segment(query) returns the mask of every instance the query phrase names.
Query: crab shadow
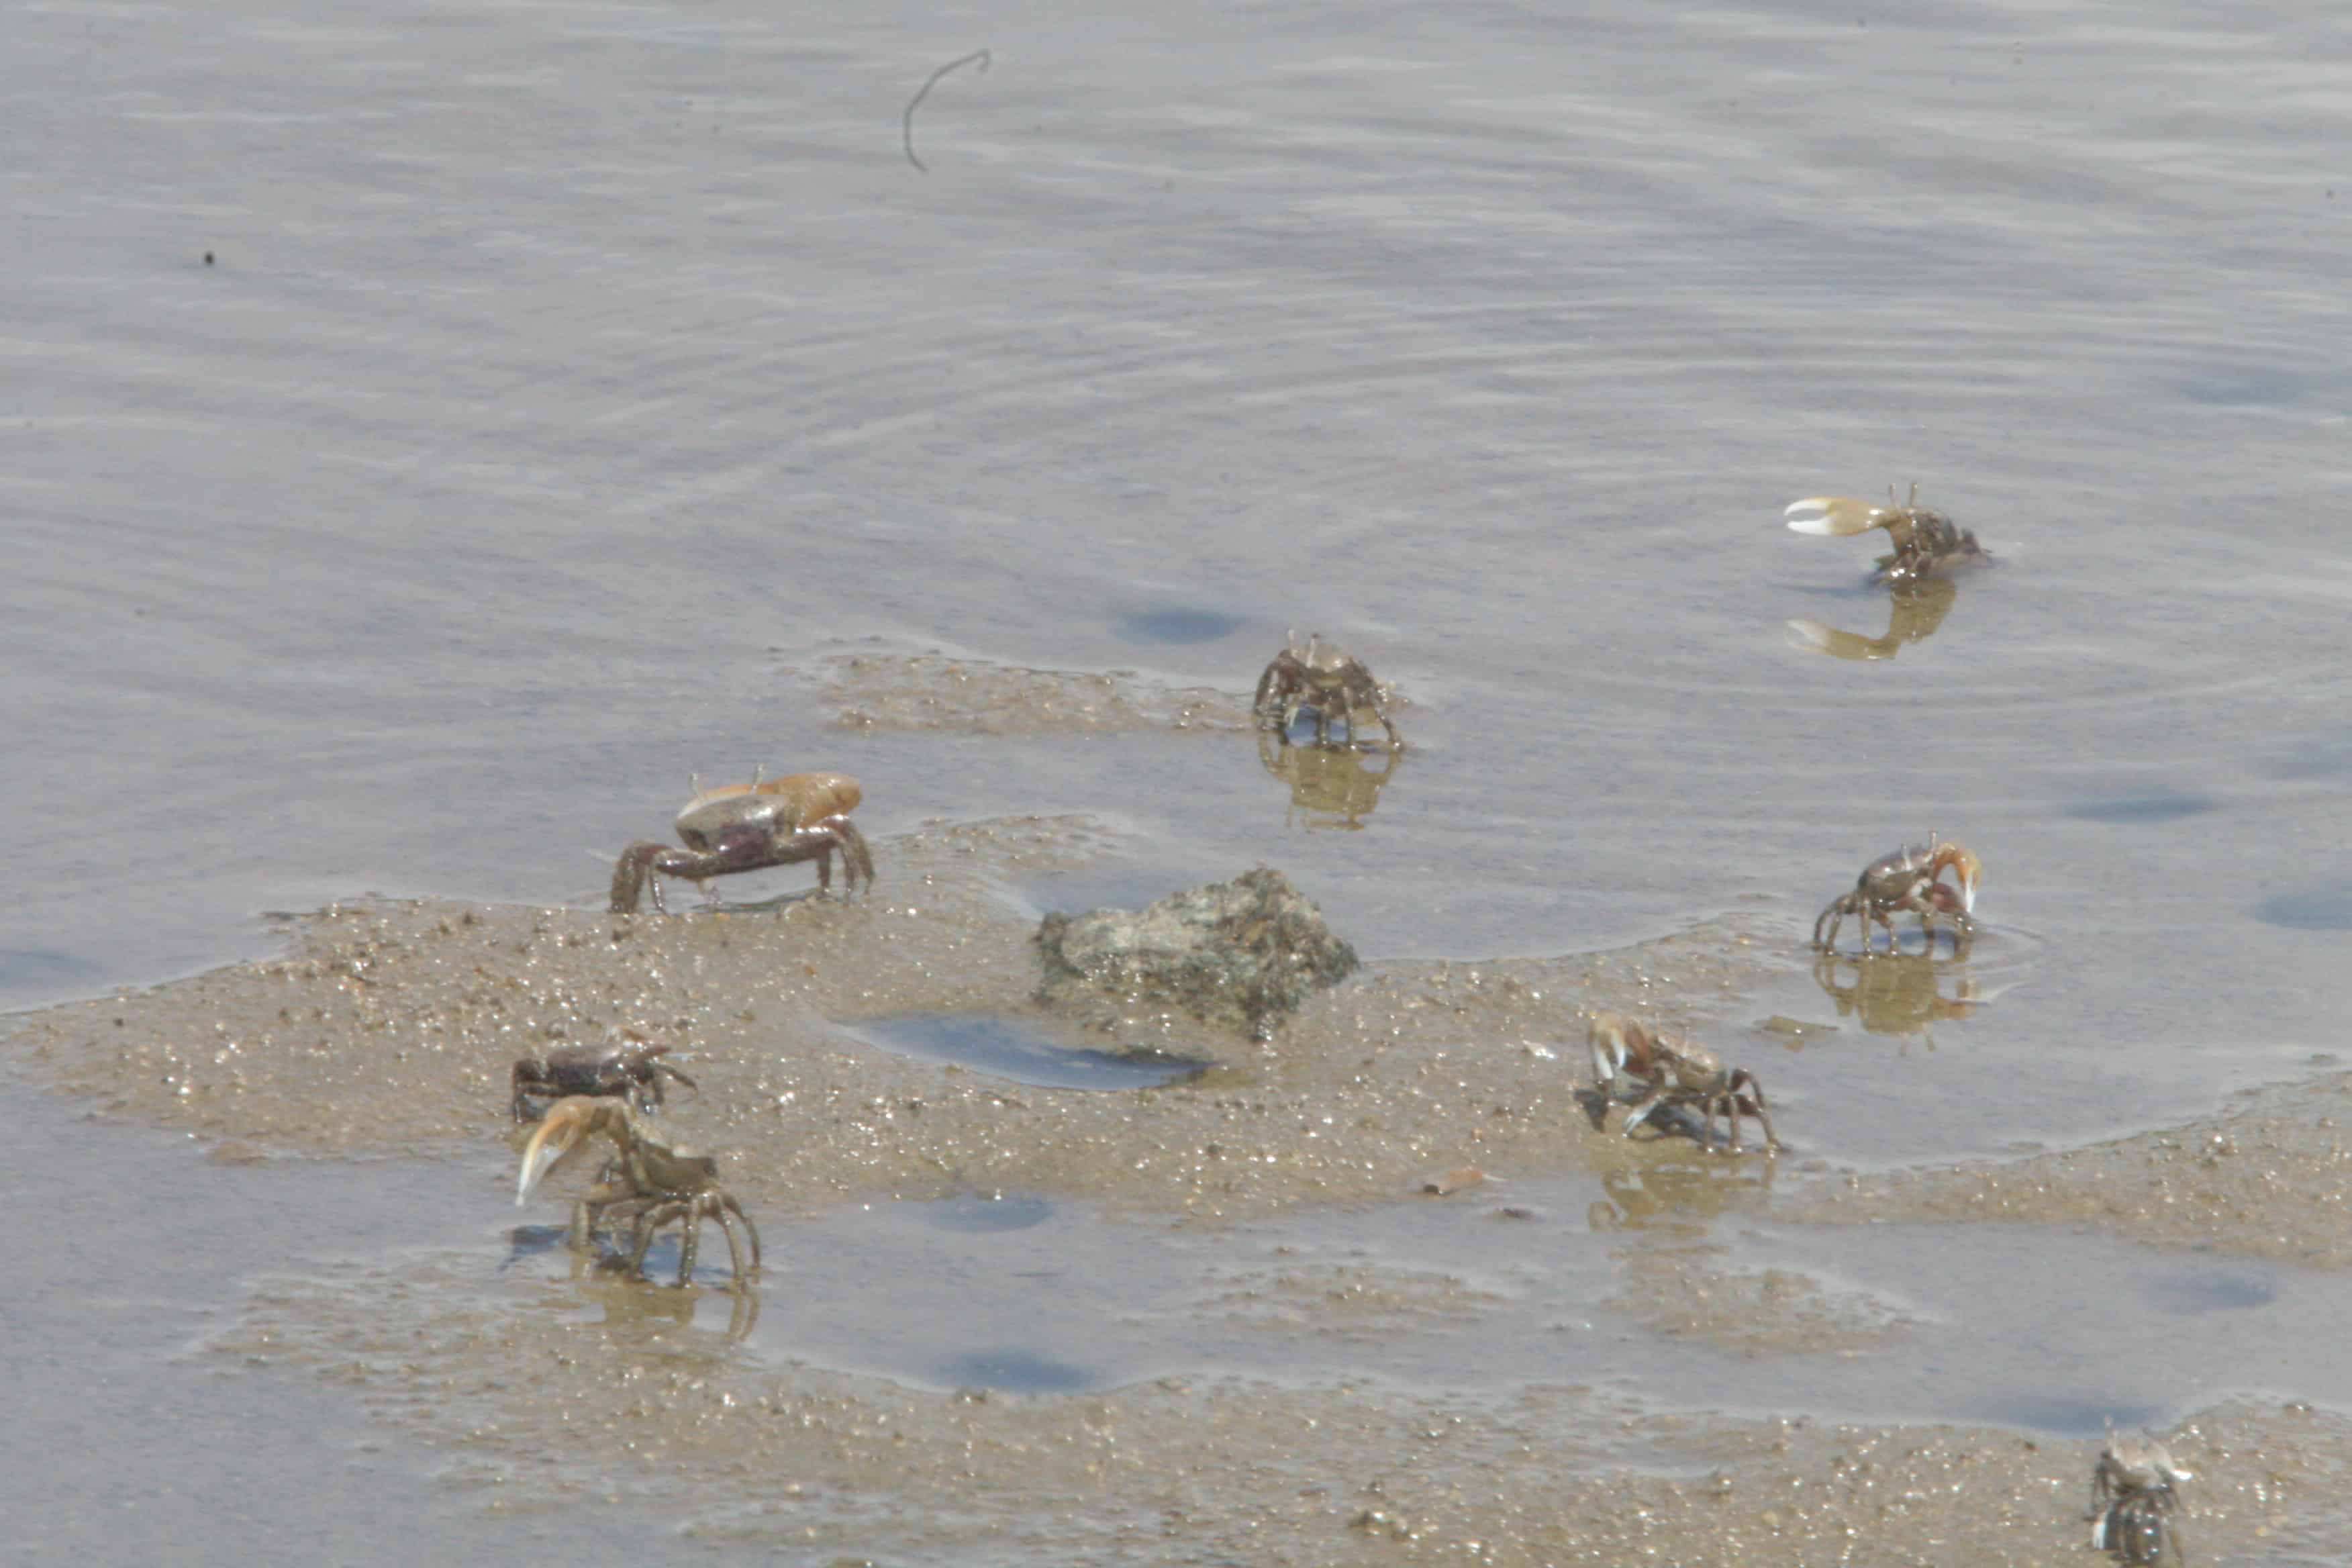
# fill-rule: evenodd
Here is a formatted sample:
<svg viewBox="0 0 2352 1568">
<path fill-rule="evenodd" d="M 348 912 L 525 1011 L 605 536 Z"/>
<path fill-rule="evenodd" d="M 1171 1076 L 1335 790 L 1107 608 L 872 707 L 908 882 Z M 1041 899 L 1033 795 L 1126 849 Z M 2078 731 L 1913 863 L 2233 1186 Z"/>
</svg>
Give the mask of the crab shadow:
<svg viewBox="0 0 2352 1568">
<path fill-rule="evenodd" d="M 1763 1145 L 1748 1141 L 1735 1150 L 1727 1131 L 1717 1131 L 1710 1141 L 1706 1120 L 1693 1100 L 1668 1100 L 1651 1111 L 1643 1124 L 1643 1130 L 1632 1135 L 1634 1142 L 1661 1143 L 1675 1140 L 1685 1141 L 1698 1151 L 1715 1155 L 1738 1156 L 1762 1154 Z M 1608 1111 L 1633 1103 L 1596 1086 L 1580 1084 L 1570 1093 L 1596 1132 L 1606 1132 Z"/>
</svg>

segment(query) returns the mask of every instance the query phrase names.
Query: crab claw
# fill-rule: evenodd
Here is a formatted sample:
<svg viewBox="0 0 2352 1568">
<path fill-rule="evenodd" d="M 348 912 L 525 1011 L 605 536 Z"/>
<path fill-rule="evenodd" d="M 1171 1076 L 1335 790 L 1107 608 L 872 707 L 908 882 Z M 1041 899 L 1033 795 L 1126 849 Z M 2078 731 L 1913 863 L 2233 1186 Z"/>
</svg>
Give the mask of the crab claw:
<svg viewBox="0 0 2352 1568">
<path fill-rule="evenodd" d="M 1849 497 L 1816 497 L 1800 500 L 1784 509 L 1786 526 L 1793 531 L 1814 536 L 1852 536 L 1881 524 L 1884 510 L 1870 502 Z"/>
<path fill-rule="evenodd" d="M 1620 1077 L 1628 1075 L 1640 1047 L 1639 1023 L 1618 1013 L 1603 1013 L 1593 1016 L 1588 1026 L 1588 1045 L 1595 1079 L 1595 1087 L 1605 1095 L 1612 1091 Z"/>
<path fill-rule="evenodd" d="M 569 1096 L 553 1103 L 523 1149 L 516 1192 L 516 1206 L 523 1206 L 530 1192 L 549 1170 L 589 1137 L 601 1131 L 623 1145 L 630 1128 L 630 1114 L 625 1104 L 614 1100 L 587 1096 Z"/>
<path fill-rule="evenodd" d="M 1944 844 L 1939 847 L 1931 864 L 1930 876 L 1938 876 L 1948 866 L 1958 872 L 1958 893 L 1963 912 L 1971 914 L 1981 871 L 1980 860 L 1972 852 L 1957 844 Z"/>
</svg>

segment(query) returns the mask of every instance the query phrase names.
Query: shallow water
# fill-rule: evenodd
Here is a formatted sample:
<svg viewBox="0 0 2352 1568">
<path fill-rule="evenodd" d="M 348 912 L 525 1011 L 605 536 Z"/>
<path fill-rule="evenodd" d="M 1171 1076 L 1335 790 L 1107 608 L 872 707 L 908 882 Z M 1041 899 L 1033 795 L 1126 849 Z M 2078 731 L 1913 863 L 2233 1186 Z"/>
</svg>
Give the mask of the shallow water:
<svg viewBox="0 0 2352 1568">
<path fill-rule="evenodd" d="M 848 1034 L 853 1039 L 920 1058 L 951 1063 L 1015 1082 L 1058 1088 L 1116 1090 L 1166 1085 L 1200 1073 L 1209 1063 L 1141 1053 L 1118 1053 L 1090 1049 L 1073 1041 L 1057 1041 L 1039 1020 L 1011 1016 L 935 1014 L 907 1014 L 866 1020 Z"/>
<path fill-rule="evenodd" d="M 888 886 L 892 841 L 936 820 L 1086 816 L 1087 855 L 994 873 L 1005 911 L 1135 902 L 1262 862 L 1281 866 L 1370 959 L 1546 957 L 1727 929 L 1749 969 L 1720 989 L 1661 970 L 1655 993 L 1766 1081 L 1795 1162 L 1860 1172 L 2067 1148 L 2210 1115 L 2235 1089 L 2315 1074 L 2352 1005 L 2342 819 L 2352 768 L 2341 628 L 2352 560 L 2332 526 L 2347 478 L 2340 79 L 2352 32 L 2332 10 L 2225 19 L 2195 6 L 1950 8 L 1928 23 L 1795 4 L 1754 10 L 1269 7 L 889 12 L 737 5 L 297 9 L 238 0 L 203 9 L 29 7 L 0 22 L 17 255 L 0 280 L 13 385 L 0 510 L 16 561 L 1 590 L 15 744 L 0 754 L 0 847 L 34 875 L 0 920 L 0 1005 L 25 1009 L 273 952 L 284 911 L 373 892 L 593 908 L 619 846 L 664 832 L 688 780 L 810 766 L 856 773 Z M 1951 1369 L 1720 1384 L 1664 1380 L 1663 1402 L 1890 1419 L 1928 1414 L 2080 1434 L 2095 1401 L 2161 1420 L 2246 1388 L 2336 1403 L 2336 1373 L 2278 1361 L 2342 1288 L 2322 1273 L 2262 1276 L 2249 1355 L 2173 1394 L 2146 1360 L 2070 1373 L 2003 1347 L 2012 1325 L 1920 1288 Z M 1872 856 L 1935 829 L 1985 858 L 1984 938 L 1965 962 L 1815 968 L 1801 949 L 1813 915 Z M 1398 687 L 1408 752 L 1381 779 L 1262 750 L 1239 714 L 1288 627 L 1335 637 Z M 1915 481 L 1997 554 L 1904 642 L 1859 542 L 1797 538 L 1778 525 L 1788 500 Z M 265 1257 L 342 1250 L 289 1217 L 254 1251 L 163 1224 L 142 1249 L 191 1291 L 126 1297 L 127 1377 L 185 1336 L 186 1300 L 223 1312 Z M 89 1163 L 238 1215 L 240 1168 L 171 1172 L 5 1079 L 20 1191 Z M 1129 1361 L 879 1332 L 820 1358 L 924 1385 L 1108 1376 Z M 1933 1274 L 1897 1235 L 1813 1240 L 1763 1221 L 1725 1263 L 1884 1281 Z M 268 1455 L 270 1423 L 342 1420 L 308 1384 L 181 1383 L 173 1408 Z M 2089 1244 L 2135 1327 L 2248 1286 L 2110 1239 Z M 297 1510 L 315 1489 L 385 1490 L 473 1551 L 477 1524 L 405 1456 L 356 1485 L 222 1476 Z M 26 1357 L 88 1360 L 56 1289 L 103 1290 L 91 1265 L 0 1289 Z M 1999 1230 L 1951 1244 L 1972 1268 L 2072 1279 L 2063 1238 Z M 88 1488 L 79 1443 L 31 1439 L 10 1487 Z M 928 176 L 900 152 L 898 113 L 930 68 L 985 45 L 993 65 L 941 81 L 915 123 Z M 1385 1332 L 1369 1352 L 1443 1387 L 1461 1360 Z M 185 1461 L 142 1438 L 110 1462 L 135 1495 Z M 1792 622 L 1885 642 L 1895 658 L 1824 658 Z M 117 1221 L 75 1185 L 49 1196 L 99 1237 Z M 1286 1220 L 1330 1258 L 1357 1218 Z M 63 1387 L 110 1434 L 135 1413 Z M 799 868 L 747 879 L 746 898 L 804 886 Z M 1596 1299 L 1632 1265 L 1588 1261 Z"/>
</svg>

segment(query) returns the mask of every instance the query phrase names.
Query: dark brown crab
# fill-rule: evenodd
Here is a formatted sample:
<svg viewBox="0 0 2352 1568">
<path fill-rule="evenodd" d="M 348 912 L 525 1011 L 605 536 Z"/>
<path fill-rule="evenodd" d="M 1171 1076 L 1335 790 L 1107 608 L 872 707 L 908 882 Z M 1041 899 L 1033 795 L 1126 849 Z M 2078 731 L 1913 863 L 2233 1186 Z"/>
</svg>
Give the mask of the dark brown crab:
<svg viewBox="0 0 2352 1568">
<path fill-rule="evenodd" d="M 1252 707 L 1260 728 L 1287 734 L 1302 710 L 1315 715 L 1317 746 L 1330 744 L 1329 732 L 1335 722 L 1346 726 L 1349 746 L 1356 744 L 1355 713 L 1368 710 L 1381 725 L 1391 751 L 1402 742 L 1383 708 L 1389 695 L 1362 663 L 1336 647 L 1324 647 L 1318 633 L 1302 648 L 1294 633 L 1261 675 Z"/>
<path fill-rule="evenodd" d="M 1889 584 L 1913 583 L 1931 574 L 1990 558 L 1970 531 L 1958 528 L 1944 514 L 1916 506 L 1916 484 L 1912 485 L 1908 500 L 1897 505 L 1891 486 L 1887 503 L 1884 506 L 1850 497 L 1812 497 L 1789 505 L 1783 514 L 1790 530 L 1815 536 L 1853 536 L 1878 527 L 1886 530 L 1895 549 L 1874 563 L 1879 579 Z"/>
<path fill-rule="evenodd" d="M 2192 1473 L 2179 1467 L 2162 1444 L 2147 1433 L 2117 1435 L 2110 1420 L 2105 1446 L 2095 1466 L 2088 1518 L 2092 1524 L 2091 1543 L 2095 1550 L 2110 1552 L 2127 1563 L 2181 1563 L 2185 1557 L 2179 1483 L 2193 1479 Z"/>
<path fill-rule="evenodd" d="M 613 912 L 635 912 L 650 873 L 692 880 L 814 860 L 820 890 L 830 889 L 833 853 L 842 854 L 845 889 L 853 891 L 861 876 L 870 888 L 875 874 L 870 849 L 847 814 L 863 800 L 857 781 L 839 773 L 808 773 L 698 791 L 676 817 L 677 833 L 687 847 L 647 842 L 633 845 L 619 857 L 611 884 L 610 907 Z M 650 888 L 656 910 L 665 909 L 658 881 Z"/>
<path fill-rule="evenodd" d="M 1931 949 L 1937 921 L 1951 925 L 1956 952 L 1973 937 L 1972 910 L 1980 874 L 1980 862 L 1974 854 L 1959 845 L 1942 842 L 1932 837 L 1926 844 L 1906 846 L 1870 863 L 1861 873 L 1854 889 L 1832 901 L 1815 920 L 1812 947 L 1825 952 L 1833 951 L 1837 931 L 1846 916 L 1859 916 L 1864 921 L 1864 952 L 1871 952 L 1871 921 L 1885 928 L 1890 953 L 1896 946 L 1892 917 L 1900 912 L 1916 912 Z M 1958 886 L 1945 884 L 1940 878 L 1947 868 L 1957 872 Z"/>
<path fill-rule="evenodd" d="M 570 1096 L 616 1097 L 630 1100 L 639 1111 L 650 1111 L 664 1104 L 663 1077 L 673 1079 L 691 1089 L 698 1087 L 692 1079 L 661 1058 L 673 1048 L 623 1037 L 603 1042 L 558 1047 L 541 1058 L 518 1058 L 512 1067 L 512 1113 L 517 1123 L 531 1121 L 537 1113 L 532 1099 L 553 1100 Z"/>
<path fill-rule="evenodd" d="M 1598 1090 L 1605 1101 L 1618 1098 L 1620 1080 L 1631 1080 L 1640 1090 L 1631 1101 L 1622 1131 L 1626 1137 L 1662 1108 L 1697 1102 L 1704 1114 L 1701 1146 L 1713 1152 L 1715 1117 L 1720 1109 L 1730 1122 L 1729 1153 L 1742 1152 L 1740 1114 L 1754 1116 L 1764 1128 L 1766 1153 L 1777 1152 L 1780 1145 L 1769 1117 L 1764 1093 L 1752 1073 L 1744 1068 L 1727 1068 L 1713 1052 L 1683 1037 L 1654 1029 L 1626 1015 L 1604 1012 L 1591 1018 L 1587 1037 Z"/>
<path fill-rule="evenodd" d="M 761 1263 L 758 1231 L 737 1200 L 717 1181 L 718 1158 L 663 1141 L 644 1128 L 623 1100 L 573 1095 L 556 1101 L 523 1148 L 515 1202 L 520 1206 L 546 1171 L 587 1138 L 600 1133 L 612 1141 L 617 1151 L 583 1197 L 575 1201 L 567 1243 L 579 1252 L 593 1248 L 594 1228 L 603 1221 L 624 1220 L 633 1226 L 625 1266 L 631 1275 L 639 1275 L 656 1232 L 674 1221 L 683 1226 L 677 1286 L 688 1284 L 696 1260 L 701 1221 L 715 1219 L 727 1241 L 733 1270 L 732 1289 L 744 1289 Z M 749 1271 L 730 1220 L 740 1220 L 751 1245 Z"/>
</svg>

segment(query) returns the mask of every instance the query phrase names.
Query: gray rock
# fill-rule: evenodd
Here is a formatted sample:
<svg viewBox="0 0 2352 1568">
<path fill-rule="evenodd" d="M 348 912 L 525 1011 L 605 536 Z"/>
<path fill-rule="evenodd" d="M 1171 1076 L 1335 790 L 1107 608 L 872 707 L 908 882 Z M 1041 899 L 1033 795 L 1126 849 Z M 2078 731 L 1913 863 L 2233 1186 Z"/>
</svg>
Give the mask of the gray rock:
<svg viewBox="0 0 2352 1568">
<path fill-rule="evenodd" d="M 1181 891 L 1138 911 L 1106 910 L 1076 915 L 1046 915 L 1036 935 L 1046 972 L 1039 1000 L 1107 1025 L 1116 1021 L 1116 1009 L 1181 1009 L 1203 1022 L 1264 1039 L 1313 993 L 1336 984 L 1360 966 L 1352 946 L 1330 933 L 1318 909 L 1276 871 L 1262 867 L 1232 880 Z"/>
</svg>

